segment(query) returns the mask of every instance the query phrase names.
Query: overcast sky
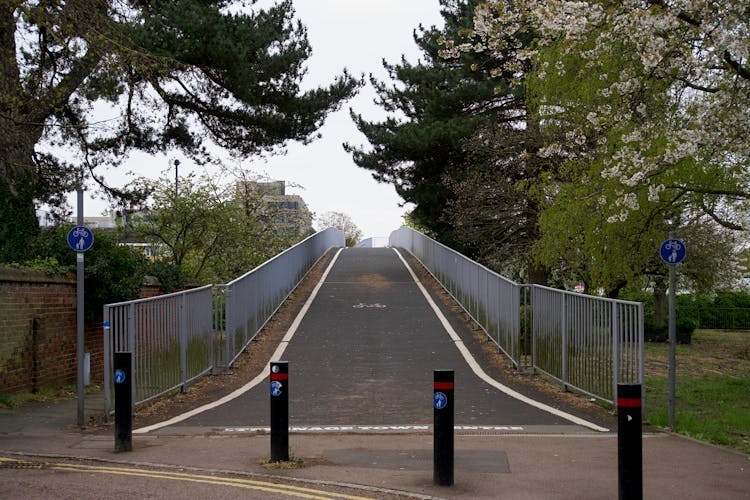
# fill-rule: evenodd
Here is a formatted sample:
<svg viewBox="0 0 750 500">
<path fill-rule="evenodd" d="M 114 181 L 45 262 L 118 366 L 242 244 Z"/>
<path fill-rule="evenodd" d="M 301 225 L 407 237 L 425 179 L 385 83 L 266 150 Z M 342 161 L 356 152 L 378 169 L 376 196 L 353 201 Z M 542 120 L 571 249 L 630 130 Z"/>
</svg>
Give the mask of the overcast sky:
<svg viewBox="0 0 750 500">
<path fill-rule="evenodd" d="M 401 225 L 403 215 L 408 208 L 399 207 L 400 200 L 392 185 L 378 184 L 368 171 L 357 167 L 341 146 L 345 141 L 356 145 L 367 144 L 364 136 L 359 133 L 349 116 L 349 107 L 369 119 L 381 119 L 386 115 L 373 104 L 374 92 L 368 81 L 356 97 L 344 104 L 341 110 L 329 116 L 321 130 L 322 138 L 306 146 L 289 142 L 286 155 L 261 160 L 249 158 L 241 165 L 273 180 L 285 180 L 301 187 L 288 188 L 288 193 L 301 195 L 314 213 L 319 215 L 329 211 L 341 212 L 350 216 L 366 236 L 387 236 Z M 354 75 L 372 73 L 382 81 L 386 77 L 381 61 L 396 62 L 404 55 L 413 63 L 421 56 L 411 34 L 421 24 L 427 26 L 442 25 L 438 0 L 293 0 L 297 16 L 307 27 L 313 54 L 308 61 L 308 74 L 302 84 L 307 87 L 329 84 L 345 67 Z M 175 156 L 150 157 L 136 153 L 133 159 L 115 171 L 107 172 L 107 180 L 119 186 L 126 182 L 125 172 L 133 171 L 140 175 L 156 176 L 168 165 L 172 163 Z M 106 202 L 86 199 L 85 215 L 100 215 L 106 208 Z M 180 172 L 190 167 L 190 161 L 181 158 Z M 259 5 L 268 5 L 270 1 L 265 0 Z"/>
</svg>

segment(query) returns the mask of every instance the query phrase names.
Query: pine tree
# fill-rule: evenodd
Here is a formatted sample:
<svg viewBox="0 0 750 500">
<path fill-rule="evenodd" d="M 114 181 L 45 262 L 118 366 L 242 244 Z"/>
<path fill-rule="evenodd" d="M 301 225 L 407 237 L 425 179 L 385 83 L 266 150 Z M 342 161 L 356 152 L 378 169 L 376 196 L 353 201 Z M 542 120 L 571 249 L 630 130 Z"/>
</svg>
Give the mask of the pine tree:
<svg viewBox="0 0 750 500">
<path fill-rule="evenodd" d="M 311 50 L 304 25 L 293 20 L 292 0 L 284 0 L 266 9 L 246 6 L 255 2 L 180 0 L 125 1 L 119 0 L 34 1 L 0 0 L 0 251 L 0 260 L 18 259 L 25 237 L 38 230 L 35 209 L 40 202 L 60 206 L 66 196 L 85 176 L 107 187 L 104 179 L 94 171 L 97 164 L 118 165 L 133 149 L 152 153 L 177 150 L 199 162 L 210 160 L 209 146 L 213 144 L 243 156 L 276 150 L 290 140 L 311 141 L 327 115 L 355 92 L 360 83 L 345 72 L 328 87 L 302 91 L 300 85 Z M 62 149 L 76 157 L 73 163 L 51 152 Z"/>
<path fill-rule="evenodd" d="M 496 88 L 499 83 L 480 70 L 484 57 L 475 53 L 464 53 L 457 57 L 448 59 L 441 56 L 446 47 L 444 41 L 458 39 L 462 31 L 472 26 L 474 7 L 481 2 L 474 0 L 441 0 L 441 13 L 445 21 L 444 29 L 418 27 L 413 37 L 424 57 L 414 65 L 404 58 L 397 64 L 383 63 L 393 84 L 370 79 L 378 94 L 378 105 L 392 116 L 381 122 L 369 122 L 352 111 L 352 118 L 370 143 L 371 148 L 344 145 L 358 166 L 372 171 L 376 180 L 392 184 L 404 200 L 415 205 L 411 218 L 418 225 L 426 228 L 445 244 L 458 245 L 445 212 L 454 196 L 445 180 L 462 178 L 466 168 L 464 142 L 487 123 L 507 123 L 517 119 L 517 110 L 523 106 L 523 95 Z"/>
</svg>

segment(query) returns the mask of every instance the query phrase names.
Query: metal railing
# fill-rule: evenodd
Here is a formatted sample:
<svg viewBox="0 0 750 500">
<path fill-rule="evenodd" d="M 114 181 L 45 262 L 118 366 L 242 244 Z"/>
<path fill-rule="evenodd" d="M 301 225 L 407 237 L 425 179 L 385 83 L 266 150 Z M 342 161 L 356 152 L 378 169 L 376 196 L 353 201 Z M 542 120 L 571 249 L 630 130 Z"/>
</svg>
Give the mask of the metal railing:
<svg viewBox="0 0 750 500">
<path fill-rule="evenodd" d="M 553 377 L 566 387 L 614 404 L 617 383 L 643 383 L 643 305 L 639 303 L 600 298 L 534 285 L 521 285 L 505 278 L 449 248 L 416 231 L 404 227 L 391 233 L 390 246 L 404 248 L 413 254 L 485 332 L 488 338 L 520 369 L 534 369 Z"/>
<path fill-rule="evenodd" d="M 217 365 L 222 368 L 230 366 L 268 321 L 310 269 L 331 247 L 345 247 L 345 236 L 339 229 L 329 228 L 312 236 L 292 247 L 242 276 L 225 285 L 217 287 L 224 298 L 225 335 L 223 348 L 217 361 Z"/>
<path fill-rule="evenodd" d="M 330 228 L 313 235 L 228 284 L 203 287 L 150 298 L 104 305 L 104 374 L 111 373 L 111 365 L 114 352 L 132 352 L 133 402 L 137 405 L 176 389 L 183 388 L 193 380 L 213 370 L 221 370 L 229 367 L 312 267 L 331 247 L 343 247 L 345 243 L 343 232 Z M 112 409 L 112 382 L 108 376 L 104 386 L 104 403 L 106 416 Z"/>
<path fill-rule="evenodd" d="M 677 314 L 678 318 L 687 318 L 695 320 L 698 324 L 698 328 L 705 329 L 736 330 L 750 330 L 750 308 L 735 308 L 713 307 L 687 305 L 683 306 L 678 305 L 677 310 Z"/>
<path fill-rule="evenodd" d="M 212 285 L 150 298 L 104 305 L 104 353 L 105 373 L 109 373 L 114 352 L 132 352 L 133 402 L 142 403 L 174 389 L 186 386 L 189 382 L 211 370 L 214 366 L 213 343 L 218 334 L 213 319 L 212 303 L 213 297 Z M 105 403 L 105 413 L 111 411 L 111 380 L 104 383 Z"/>
</svg>

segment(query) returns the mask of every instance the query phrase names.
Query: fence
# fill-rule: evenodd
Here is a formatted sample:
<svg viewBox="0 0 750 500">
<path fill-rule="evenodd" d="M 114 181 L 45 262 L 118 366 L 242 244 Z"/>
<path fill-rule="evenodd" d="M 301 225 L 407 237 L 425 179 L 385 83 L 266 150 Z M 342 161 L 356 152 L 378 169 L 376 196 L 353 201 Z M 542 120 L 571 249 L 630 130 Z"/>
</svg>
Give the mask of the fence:
<svg viewBox="0 0 750 500">
<path fill-rule="evenodd" d="M 329 248 L 346 246 L 343 233 L 336 229 L 330 228 L 305 240 L 224 286 L 218 287 L 224 298 L 225 310 L 225 340 L 218 366 L 229 367 L 245 347 L 259 332 L 313 265 Z"/>
<path fill-rule="evenodd" d="M 104 374 L 111 373 L 111 365 L 114 352 L 133 352 L 133 400 L 136 405 L 173 390 L 183 388 L 193 380 L 213 370 L 225 369 L 231 365 L 315 263 L 331 248 L 344 246 L 344 235 L 340 230 L 330 228 L 313 235 L 239 278 L 225 285 L 210 286 L 144 299 L 104 305 Z M 110 380 L 104 384 L 105 415 L 110 415 L 112 390 Z"/>
<path fill-rule="evenodd" d="M 677 306 L 677 317 L 696 320 L 699 328 L 704 329 L 737 330 L 750 330 L 750 308 L 729 308 L 697 306 Z"/>
<path fill-rule="evenodd" d="M 617 383 L 643 383 L 643 306 L 639 303 L 607 299 L 568 292 L 535 285 L 519 285 L 418 232 L 404 227 L 391 234 L 390 245 L 405 248 L 416 257 L 485 332 L 490 340 L 520 369 L 532 368 L 557 379 L 564 386 L 614 404 Z"/>
</svg>

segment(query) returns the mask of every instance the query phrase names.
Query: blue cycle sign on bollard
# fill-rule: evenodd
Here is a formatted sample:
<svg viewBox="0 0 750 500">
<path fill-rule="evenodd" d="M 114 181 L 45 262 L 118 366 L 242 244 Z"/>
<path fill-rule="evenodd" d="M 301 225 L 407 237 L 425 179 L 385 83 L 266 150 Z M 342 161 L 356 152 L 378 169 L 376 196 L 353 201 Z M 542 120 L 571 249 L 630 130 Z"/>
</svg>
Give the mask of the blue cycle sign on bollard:
<svg viewBox="0 0 750 500">
<path fill-rule="evenodd" d="M 116 369 L 114 372 L 114 380 L 116 384 L 121 384 L 125 382 L 126 376 L 126 375 L 124 371 L 120 369 Z"/>
<path fill-rule="evenodd" d="M 435 393 L 434 394 L 434 408 L 440 410 L 444 409 L 447 405 L 447 398 L 445 394 L 441 392 L 437 392 Z"/>
<path fill-rule="evenodd" d="M 661 257 L 667 264 L 674 265 L 678 264 L 684 260 L 686 253 L 685 245 L 679 239 L 668 239 L 661 245 L 660 252 Z"/>
<path fill-rule="evenodd" d="M 94 239 L 93 232 L 85 226 L 76 226 L 70 230 L 67 236 L 67 242 L 72 249 L 77 252 L 83 252 L 89 249 L 93 245 Z"/>
</svg>

